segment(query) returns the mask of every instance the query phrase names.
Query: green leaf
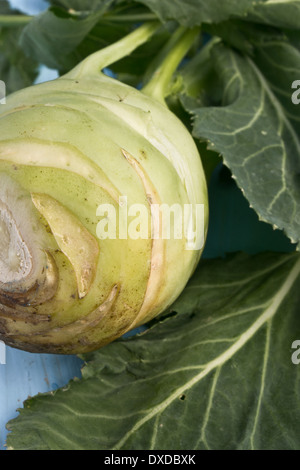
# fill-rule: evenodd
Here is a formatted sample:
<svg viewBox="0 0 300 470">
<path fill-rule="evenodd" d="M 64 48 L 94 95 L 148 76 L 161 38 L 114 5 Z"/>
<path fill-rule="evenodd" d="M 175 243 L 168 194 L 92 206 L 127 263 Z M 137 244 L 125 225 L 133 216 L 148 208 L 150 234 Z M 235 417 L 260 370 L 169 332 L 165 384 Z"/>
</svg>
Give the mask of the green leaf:
<svg viewBox="0 0 300 470">
<path fill-rule="evenodd" d="M 244 16 L 252 7 L 255 2 L 254 0 L 222 0 L 221 5 L 219 0 L 192 0 L 185 1 L 184 4 L 180 1 L 168 0 L 139 0 L 139 2 L 144 4 L 154 12 L 162 21 L 175 20 L 181 24 L 189 27 L 199 25 L 203 23 L 217 23 L 226 20 L 231 17 L 236 16 L 234 17 Z"/>
<path fill-rule="evenodd" d="M 0 80 L 4 81 L 6 85 L 6 92 L 8 94 L 28 86 L 32 85 L 33 81 L 37 77 L 38 71 L 37 63 L 31 57 L 27 57 L 19 44 L 19 37 L 24 27 L 18 25 L 18 21 L 14 22 L 14 18 L 18 19 L 24 19 L 24 17 L 16 10 L 11 9 L 8 2 L 2 0 L 0 4 L 0 16 L 11 19 L 4 26 L 0 26 Z"/>
<path fill-rule="evenodd" d="M 117 41 L 130 33 L 139 21 L 144 21 L 149 11 L 144 6 L 123 1 L 117 2 L 110 0 L 96 0 L 92 2 L 78 2 L 74 0 L 66 0 L 64 1 L 52 1 L 53 6 L 47 11 L 33 19 L 26 27 L 21 38 L 21 44 L 28 56 L 33 57 L 40 62 L 51 68 L 58 69 L 61 74 L 66 73 L 89 55 Z M 123 80 L 135 85 L 141 81 L 143 73 L 156 51 L 160 49 L 169 36 L 169 31 L 162 27 L 162 31 L 151 40 L 128 57 L 120 61 L 113 68 L 114 72 L 120 74 Z"/>
<path fill-rule="evenodd" d="M 248 16 L 248 19 L 264 24 L 269 24 L 281 28 L 300 29 L 300 4 L 299 0 L 266 0 L 264 1 L 256 2 L 254 6 L 252 12 L 251 10 Z"/>
<path fill-rule="evenodd" d="M 27 55 L 44 64 L 50 68 L 62 70 L 67 70 L 73 63 L 70 64 L 68 57 L 84 39 L 98 22 L 102 16 L 109 8 L 114 0 L 104 0 L 96 10 L 92 9 L 88 11 L 78 12 L 71 10 L 67 10 L 57 7 L 53 7 L 41 14 L 37 16 L 24 28 L 21 40 L 21 45 Z"/>
<path fill-rule="evenodd" d="M 243 191 L 250 204 L 262 220 L 271 224 L 276 228 L 283 229 L 293 243 L 298 243 L 300 239 L 300 187 L 299 183 L 300 165 L 299 113 L 297 107 L 291 103 L 292 90 L 291 85 L 300 75 L 300 53 L 290 43 L 278 40 L 255 42 L 254 58 L 244 56 L 220 43 L 213 46 L 211 60 L 215 68 L 215 74 L 221 82 L 222 98 L 218 106 L 199 107 L 196 100 L 183 98 L 183 103 L 194 116 L 194 124 L 193 133 L 195 137 L 209 142 L 209 148 L 222 154 L 224 162 L 230 169 L 239 186 Z"/>
<path fill-rule="evenodd" d="M 170 0 L 139 0 L 139 2 L 144 4 L 154 12 L 162 21 L 175 20 L 181 24 L 189 27 L 206 23 L 219 23 L 227 20 L 231 18 L 240 18 L 245 20 L 253 21 L 257 23 L 266 24 L 282 28 L 299 29 L 300 21 L 300 5 L 298 0 L 289 0 L 285 1 L 273 0 L 262 0 L 258 1 L 252 0 L 222 0 L 222 3 L 218 0 L 189 0 L 185 2 L 183 7 L 182 2 Z"/>
<path fill-rule="evenodd" d="M 300 31 L 298 30 L 285 30 L 285 34 L 286 34 L 290 42 L 296 49 L 300 50 Z"/>
<path fill-rule="evenodd" d="M 6 85 L 6 90 L 7 94 L 17 91 L 31 85 L 37 76 L 38 72 L 37 63 L 33 60 L 25 56 L 18 44 L 18 40 L 20 32 L 21 31 L 15 28 L 0 32 L 0 79 L 4 81 Z"/>
<path fill-rule="evenodd" d="M 224 259 L 203 261 L 180 298 L 174 304 L 170 316 L 155 322 L 150 330 L 132 339 L 117 341 L 85 357 L 86 365 L 83 369 L 83 380 L 72 381 L 64 388 L 48 394 L 41 394 L 26 401 L 18 417 L 9 423 L 8 448 L 17 450 L 34 449 L 70 450 L 75 449 L 131 449 L 163 450 L 204 449 L 299 449 L 300 417 L 299 385 L 300 367 L 292 362 L 293 344 L 299 330 L 300 276 L 300 259 L 298 254 L 276 254 L 267 253 L 250 257 L 244 254 L 236 254 Z"/>
<path fill-rule="evenodd" d="M 242 52 L 248 55 L 252 55 L 253 51 L 253 47 L 251 43 L 246 36 L 245 31 L 251 24 L 241 20 L 230 20 L 215 24 L 203 24 L 202 29 L 213 37 L 214 36 L 222 38 L 225 43 Z"/>
<path fill-rule="evenodd" d="M 0 14 L 3 15 L 9 15 L 13 13 L 16 13 L 16 10 L 12 10 L 8 1 L 6 0 L 1 0 L 0 5 Z"/>
</svg>

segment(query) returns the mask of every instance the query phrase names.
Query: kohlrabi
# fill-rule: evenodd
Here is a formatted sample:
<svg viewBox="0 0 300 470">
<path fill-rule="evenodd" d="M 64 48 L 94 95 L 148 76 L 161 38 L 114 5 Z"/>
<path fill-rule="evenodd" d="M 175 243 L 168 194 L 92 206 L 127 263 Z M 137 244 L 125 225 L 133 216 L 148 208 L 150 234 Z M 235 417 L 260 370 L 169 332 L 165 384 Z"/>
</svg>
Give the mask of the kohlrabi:
<svg viewBox="0 0 300 470">
<path fill-rule="evenodd" d="M 194 30 L 176 34 L 180 37 L 145 88 L 140 91 L 102 73 L 104 68 L 129 53 L 153 34 L 158 25 L 146 24 L 117 43 L 89 56 L 74 69 L 58 79 L 22 90 L 11 95 L 0 109 L 0 336 L 8 345 L 34 352 L 73 354 L 99 348 L 153 318 L 170 306 L 182 291 L 199 261 L 207 229 L 207 188 L 200 157 L 192 137 L 181 121 L 168 109 L 164 101 L 164 91 L 174 71 L 194 40 Z"/>
</svg>

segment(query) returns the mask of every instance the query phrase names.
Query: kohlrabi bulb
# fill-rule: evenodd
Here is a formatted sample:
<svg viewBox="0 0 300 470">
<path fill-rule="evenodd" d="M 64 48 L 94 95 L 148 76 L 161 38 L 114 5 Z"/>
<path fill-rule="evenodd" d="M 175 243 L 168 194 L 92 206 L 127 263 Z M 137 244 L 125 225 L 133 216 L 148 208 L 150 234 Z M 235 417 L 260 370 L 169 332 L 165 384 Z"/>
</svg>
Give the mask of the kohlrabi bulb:
<svg viewBox="0 0 300 470">
<path fill-rule="evenodd" d="M 203 248 L 207 227 L 207 188 L 199 154 L 192 137 L 180 120 L 159 101 L 94 69 L 87 59 L 72 71 L 58 79 L 22 90 L 8 97 L 6 104 L 0 106 L 0 338 L 8 345 L 34 352 L 73 354 L 97 349 L 136 327 L 145 323 L 166 309 L 180 294 L 197 265 Z"/>
</svg>

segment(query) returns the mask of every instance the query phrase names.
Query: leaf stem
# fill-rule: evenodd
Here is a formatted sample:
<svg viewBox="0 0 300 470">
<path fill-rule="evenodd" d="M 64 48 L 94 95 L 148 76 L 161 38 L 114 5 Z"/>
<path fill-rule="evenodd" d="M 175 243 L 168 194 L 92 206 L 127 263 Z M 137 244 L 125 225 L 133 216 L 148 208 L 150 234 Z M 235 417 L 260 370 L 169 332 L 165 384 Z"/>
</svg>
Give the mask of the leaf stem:
<svg viewBox="0 0 300 470">
<path fill-rule="evenodd" d="M 0 15 L 0 26 L 5 27 L 11 27 L 22 26 L 28 24 L 33 18 L 33 16 L 21 15 Z"/>
<path fill-rule="evenodd" d="M 118 22 L 122 23 L 129 22 L 135 22 L 139 23 L 145 21 L 149 22 L 150 21 L 155 21 L 157 18 L 154 14 L 150 13 L 146 13 L 142 14 L 129 14 L 123 15 L 111 14 L 103 15 L 103 19 L 108 20 L 114 22 Z"/>
<path fill-rule="evenodd" d="M 100 71 L 121 59 L 129 55 L 152 36 L 161 25 L 159 22 L 150 22 L 142 25 L 120 40 L 92 54 L 85 59 L 76 67 L 64 76 L 70 78 L 77 78 L 88 75 L 90 76 L 94 75 L 98 75 Z"/>
<path fill-rule="evenodd" d="M 165 99 L 170 82 L 174 73 L 185 56 L 193 44 L 200 31 L 199 27 L 191 29 L 187 29 L 183 27 L 179 27 L 175 34 L 174 34 L 166 45 L 161 54 L 161 62 L 153 74 L 151 80 L 142 88 L 142 92 L 156 99 L 165 104 Z"/>
</svg>

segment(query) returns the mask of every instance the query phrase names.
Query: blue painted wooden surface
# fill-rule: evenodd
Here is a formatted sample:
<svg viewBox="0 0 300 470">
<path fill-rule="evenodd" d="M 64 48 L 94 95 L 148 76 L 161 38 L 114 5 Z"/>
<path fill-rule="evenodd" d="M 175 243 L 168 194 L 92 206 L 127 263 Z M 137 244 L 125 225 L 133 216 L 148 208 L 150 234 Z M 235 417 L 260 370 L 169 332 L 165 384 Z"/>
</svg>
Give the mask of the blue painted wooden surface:
<svg viewBox="0 0 300 470">
<path fill-rule="evenodd" d="M 45 0 L 8 0 L 8 1 L 12 7 L 17 9 L 25 13 L 30 15 L 34 15 L 39 13 L 47 9 L 49 5 L 49 3 Z"/>
<path fill-rule="evenodd" d="M 204 254 L 208 258 L 222 256 L 227 252 L 242 250 L 252 254 L 264 250 L 283 251 L 289 251 L 293 248 L 281 232 L 273 230 L 268 224 L 259 222 L 254 211 L 250 209 L 248 203 L 229 175 L 228 171 L 220 166 L 214 173 L 210 185 L 210 222 L 208 238 Z M 4 444 L 7 432 L 5 426 L 8 421 L 18 415 L 16 409 L 21 407 L 24 400 L 29 396 L 53 390 L 66 384 L 74 377 L 80 377 L 80 370 L 82 363 L 76 356 L 67 356 L 35 354 L 24 352 L 10 348 L 6 348 L 6 364 L 0 364 L 0 449 L 5 450 Z M 13 5 L 20 8 L 25 4 L 27 13 L 34 14 L 45 7 L 45 2 L 37 0 L 13 0 Z M 43 68 L 39 81 L 55 78 L 55 72 Z M 1 361 L 1 348 L 0 350 L 0 363 Z"/>
<path fill-rule="evenodd" d="M 0 449 L 5 450 L 4 446 L 7 433 L 6 427 L 6 423 L 17 415 L 17 408 L 21 408 L 25 399 L 38 393 L 48 392 L 64 385 L 71 379 L 75 377 L 80 377 L 81 360 L 74 356 L 66 356 L 33 354 L 7 347 L 6 350 L 6 365 L 0 365 Z"/>
</svg>

